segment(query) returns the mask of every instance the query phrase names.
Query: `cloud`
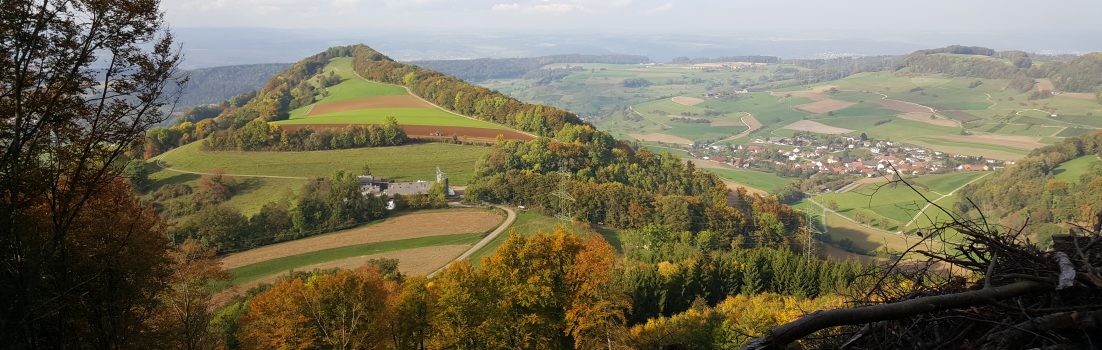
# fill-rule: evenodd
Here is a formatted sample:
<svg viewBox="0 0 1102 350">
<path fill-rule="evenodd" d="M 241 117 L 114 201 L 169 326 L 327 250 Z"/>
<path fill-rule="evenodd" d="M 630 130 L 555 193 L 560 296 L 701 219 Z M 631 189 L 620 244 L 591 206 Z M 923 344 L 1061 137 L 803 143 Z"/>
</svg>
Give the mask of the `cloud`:
<svg viewBox="0 0 1102 350">
<path fill-rule="evenodd" d="M 349 9 L 356 8 L 360 4 L 360 0 L 332 0 L 333 7 L 340 9 Z"/>
<path fill-rule="evenodd" d="M 544 0 L 539 3 L 522 5 L 518 3 L 499 3 L 492 6 L 491 10 L 497 12 L 515 12 L 529 14 L 543 14 L 556 15 L 569 13 L 577 11 L 585 10 L 585 7 L 577 1 L 565 2 L 557 2 Z"/>
<path fill-rule="evenodd" d="M 671 3 L 665 3 L 665 4 L 652 8 L 642 11 L 641 14 L 648 15 L 661 13 L 671 11 L 675 6 Z"/>
<path fill-rule="evenodd" d="M 494 4 L 491 8 L 492 11 L 501 12 L 519 12 L 522 8 L 521 4 L 515 3 L 500 3 L 498 4 Z"/>
<path fill-rule="evenodd" d="M 563 14 L 585 9 L 582 5 L 561 3 L 548 3 L 544 4 L 540 4 L 534 5 L 526 9 L 526 12 L 540 14 Z"/>
<path fill-rule="evenodd" d="M 430 6 L 435 6 L 448 1 L 444 0 L 385 0 L 384 3 L 386 7 L 391 8 L 416 8 Z"/>
</svg>

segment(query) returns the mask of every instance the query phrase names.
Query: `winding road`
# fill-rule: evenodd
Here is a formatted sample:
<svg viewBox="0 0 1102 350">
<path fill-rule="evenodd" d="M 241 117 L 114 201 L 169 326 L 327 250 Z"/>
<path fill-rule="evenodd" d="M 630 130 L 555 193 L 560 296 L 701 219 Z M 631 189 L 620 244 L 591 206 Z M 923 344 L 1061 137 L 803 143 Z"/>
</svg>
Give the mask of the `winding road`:
<svg viewBox="0 0 1102 350">
<path fill-rule="evenodd" d="M 467 259 L 473 254 L 487 245 L 512 225 L 516 219 L 516 214 L 514 210 L 505 206 L 497 205 L 494 206 L 507 212 L 507 216 L 506 219 L 500 226 L 485 237 L 465 252 L 457 257 L 451 262 L 430 273 L 427 277 L 431 278 L 448 267 L 453 263 Z"/>
</svg>

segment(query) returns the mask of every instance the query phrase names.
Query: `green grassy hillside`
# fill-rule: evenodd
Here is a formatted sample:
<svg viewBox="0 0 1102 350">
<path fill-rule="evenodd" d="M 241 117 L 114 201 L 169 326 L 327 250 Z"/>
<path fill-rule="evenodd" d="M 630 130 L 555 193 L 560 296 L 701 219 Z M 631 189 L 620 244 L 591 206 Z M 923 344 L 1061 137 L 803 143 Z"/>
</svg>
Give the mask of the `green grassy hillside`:
<svg viewBox="0 0 1102 350">
<path fill-rule="evenodd" d="M 222 168 L 228 174 L 298 177 L 327 177 L 339 170 L 359 172 L 365 164 L 370 165 L 373 174 L 398 181 L 431 180 L 435 178 L 435 170 L 438 166 L 447 173 L 452 184 L 464 185 L 471 180 L 476 161 L 489 152 L 489 147 L 435 143 L 416 144 L 403 146 L 321 151 L 295 152 L 248 152 L 228 151 L 210 152 L 201 150 L 201 145 L 197 142 L 179 148 L 157 157 L 163 164 L 174 169 L 198 172 L 207 172 L 215 168 Z"/>
</svg>

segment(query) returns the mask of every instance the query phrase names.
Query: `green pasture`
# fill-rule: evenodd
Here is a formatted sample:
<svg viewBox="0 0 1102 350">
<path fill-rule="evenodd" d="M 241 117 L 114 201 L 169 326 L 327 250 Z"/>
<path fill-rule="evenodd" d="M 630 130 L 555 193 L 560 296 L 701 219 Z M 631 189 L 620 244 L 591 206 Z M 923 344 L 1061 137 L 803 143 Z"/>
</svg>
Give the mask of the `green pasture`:
<svg viewBox="0 0 1102 350">
<path fill-rule="evenodd" d="M 383 124 L 388 117 L 393 117 L 402 125 L 454 126 L 504 130 L 509 128 L 499 124 L 458 116 L 436 108 L 374 108 L 339 112 L 313 116 L 294 117 L 290 119 L 274 122 L 272 124 L 281 125 L 324 124 Z"/>
<path fill-rule="evenodd" d="M 1052 171 L 1052 173 L 1057 180 L 1072 183 L 1078 183 L 1082 175 L 1087 173 L 1092 167 L 1102 164 L 1102 161 L 1095 155 L 1086 155 L 1063 163 Z"/>
<path fill-rule="evenodd" d="M 339 170 L 359 172 L 366 163 L 375 175 L 398 181 L 435 180 L 435 170 L 438 165 L 447 174 L 452 185 L 465 185 L 472 179 L 476 162 L 490 151 L 490 147 L 436 143 L 428 143 L 399 146 L 320 151 L 286 152 L 202 151 L 201 142 L 194 142 L 156 157 L 172 168 L 186 171 L 207 172 L 215 168 L 223 168 L 227 174 L 234 174 L 303 177 L 328 177 Z"/>
<path fill-rule="evenodd" d="M 952 172 L 952 173 L 928 175 L 918 177 L 908 180 L 924 186 L 929 190 L 944 195 L 954 191 L 969 182 L 990 173 L 988 172 Z"/>
<path fill-rule="evenodd" d="M 748 129 L 744 126 L 713 126 L 707 123 L 696 123 L 670 122 L 668 125 L 672 127 L 661 132 L 697 141 L 712 140 L 718 140 L 738 134 Z"/>
<path fill-rule="evenodd" d="M 708 168 L 703 170 L 713 173 L 722 178 L 741 184 L 768 192 L 773 193 L 779 190 L 789 183 L 795 181 L 795 179 L 782 177 L 774 174 L 760 171 L 739 169 L 722 169 Z"/>
<path fill-rule="evenodd" d="M 244 177 L 235 179 L 236 184 L 234 195 L 221 204 L 236 208 L 247 216 L 257 213 L 266 204 L 286 198 L 291 198 L 293 194 L 300 190 L 307 180 L 301 179 L 292 179 Z M 179 183 L 187 184 L 195 191 L 198 187 L 200 175 L 176 172 L 154 166 L 155 171 L 150 176 L 151 183 L 150 192 L 168 184 Z M 189 200 L 193 194 L 163 201 L 163 204 Z"/>
</svg>

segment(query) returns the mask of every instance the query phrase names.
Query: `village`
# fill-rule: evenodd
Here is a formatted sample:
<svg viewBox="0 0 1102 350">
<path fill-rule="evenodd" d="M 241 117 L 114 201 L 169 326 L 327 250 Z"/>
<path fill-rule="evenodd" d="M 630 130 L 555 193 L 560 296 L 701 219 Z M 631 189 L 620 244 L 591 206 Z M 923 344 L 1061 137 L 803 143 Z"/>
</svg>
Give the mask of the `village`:
<svg viewBox="0 0 1102 350">
<path fill-rule="evenodd" d="M 912 145 L 885 140 L 872 139 L 863 134 L 858 137 L 799 133 L 790 137 L 755 138 L 750 144 L 736 145 L 696 145 L 690 153 L 693 157 L 725 164 L 737 168 L 763 171 L 782 176 L 805 178 L 815 174 L 852 175 L 856 177 L 870 177 L 897 173 L 910 176 L 947 173 L 958 171 L 993 171 L 1015 163 L 1011 161 L 1004 161 L 972 156 L 950 154 Z"/>
</svg>

